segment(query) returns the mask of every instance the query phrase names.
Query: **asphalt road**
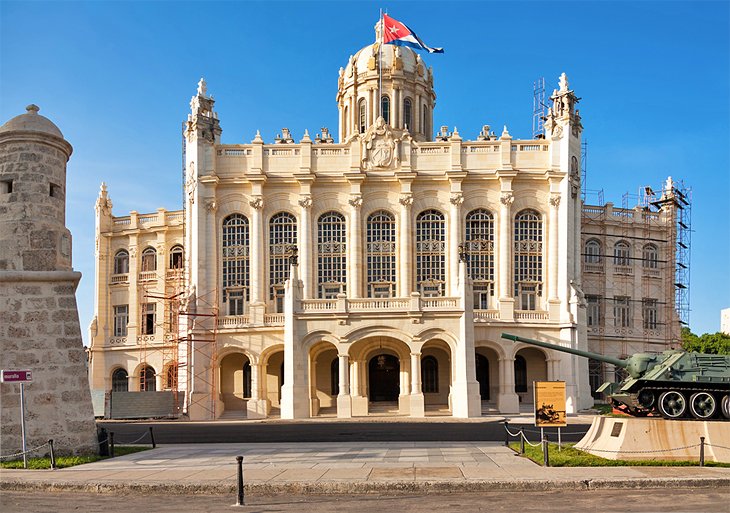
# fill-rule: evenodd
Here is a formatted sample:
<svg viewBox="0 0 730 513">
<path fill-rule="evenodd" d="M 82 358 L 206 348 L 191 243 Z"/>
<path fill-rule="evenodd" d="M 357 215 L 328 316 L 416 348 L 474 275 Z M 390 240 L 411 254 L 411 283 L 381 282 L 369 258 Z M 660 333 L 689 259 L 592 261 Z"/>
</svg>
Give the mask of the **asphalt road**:
<svg viewBox="0 0 730 513">
<path fill-rule="evenodd" d="M 730 513 L 730 490 L 693 490 L 676 488 L 669 491 L 664 489 L 533 492 L 506 492 L 400 495 L 383 495 L 284 496 L 268 497 L 247 496 L 243 507 L 234 507 L 235 496 L 140 495 L 98 494 L 67 492 L 26 492 L 4 491 L 0 496 L 0 510 L 10 512 L 38 513 L 55 512 L 62 513 L 82 511 L 86 513 L 107 513 L 137 511 L 153 511 L 158 513 L 187 511 L 199 513 L 229 511 L 262 512 L 330 513 L 388 511 L 410 513 L 429 511 L 482 512 L 601 513 L 696 513 Z"/>
<path fill-rule="evenodd" d="M 493 420 L 461 422 L 432 420 L 419 422 L 399 421 L 382 422 L 318 421 L 290 421 L 268 420 L 267 421 L 205 422 L 168 421 L 162 422 L 136 421 L 99 421 L 98 425 L 115 434 L 115 443 L 130 443 L 143 436 L 139 443 L 149 443 L 149 426 L 153 427 L 155 442 L 160 443 L 257 443 L 330 442 L 431 441 L 505 441 L 504 424 Z M 571 424 L 563 429 L 562 440 L 567 442 L 578 441 L 589 428 L 589 424 Z M 528 439 L 536 441 L 540 439 L 539 430 L 531 425 L 525 425 L 525 433 Z M 556 440 L 556 429 L 545 430 L 551 440 Z"/>
</svg>

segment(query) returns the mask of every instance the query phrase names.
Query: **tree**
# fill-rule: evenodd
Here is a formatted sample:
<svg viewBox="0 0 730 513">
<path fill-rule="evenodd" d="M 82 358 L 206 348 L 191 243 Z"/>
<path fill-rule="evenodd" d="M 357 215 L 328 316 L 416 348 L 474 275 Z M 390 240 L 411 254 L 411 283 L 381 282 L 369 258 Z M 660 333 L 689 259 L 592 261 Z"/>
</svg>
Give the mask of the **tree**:
<svg viewBox="0 0 730 513">
<path fill-rule="evenodd" d="M 730 335 L 720 332 L 712 334 L 708 333 L 698 336 L 691 332 L 690 328 L 684 327 L 682 330 L 682 347 L 687 351 L 692 351 L 711 354 L 715 354 L 730 355 Z"/>
</svg>

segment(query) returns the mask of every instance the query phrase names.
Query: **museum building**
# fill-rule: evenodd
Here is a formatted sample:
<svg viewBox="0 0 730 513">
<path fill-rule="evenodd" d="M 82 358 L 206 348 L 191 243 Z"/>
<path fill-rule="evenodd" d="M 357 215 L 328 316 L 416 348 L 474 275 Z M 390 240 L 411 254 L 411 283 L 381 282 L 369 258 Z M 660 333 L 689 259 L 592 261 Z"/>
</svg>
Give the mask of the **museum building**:
<svg viewBox="0 0 730 513">
<path fill-rule="evenodd" d="M 497 136 L 486 125 L 474 140 L 464 140 L 456 129 L 441 128 L 434 138 L 433 115 L 436 100 L 433 72 L 412 49 L 374 43 L 359 50 L 339 72 L 337 99 L 339 126 L 337 143 L 325 127 L 313 138 L 307 132 L 297 143 L 285 128 L 270 145 L 258 133 L 250 144 L 222 144 L 218 112 L 202 78 L 184 129 L 185 193 L 183 209 L 116 217 L 104 184 L 96 204 L 96 267 L 95 316 L 90 329 L 90 379 L 92 392 L 106 396 L 106 414 L 113 417 L 114 404 L 145 407 L 133 392 L 165 391 L 175 400 L 174 413 L 197 419 L 381 415 L 476 417 L 485 412 L 515 413 L 532 401 L 532 381 L 565 380 L 568 414 L 592 406 L 588 359 L 500 339 L 504 332 L 586 350 L 600 341 L 602 351 L 620 356 L 627 348 L 613 342 L 605 324 L 630 323 L 637 346 L 669 346 L 666 325 L 674 323 L 673 259 L 657 258 L 653 268 L 638 264 L 642 243 L 626 233 L 657 233 L 657 256 L 673 243 L 666 237 L 676 219 L 658 208 L 615 209 L 636 213 L 636 222 L 630 225 L 607 204 L 589 213 L 595 228 L 582 233 L 584 210 L 581 197 L 581 119 L 565 73 L 550 97 L 542 134 L 532 140 L 513 139 L 506 127 Z M 633 308 L 628 319 L 612 307 L 614 274 L 622 274 L 623 297 L 656 300 L 654 322 L 641 326 L 645 309 Z M 603 264 L 622 240 L 631 242 L 623 265 Z M 597 365 L 590 382 L 612 377 L 613 370 Z M 590 290 L 584 291 L 586 259 L 591 263 Z M 654 283 L 640 269 L 659 275 Z M 647 299 L 637 287 L 650 291 Z"/>
</svg>

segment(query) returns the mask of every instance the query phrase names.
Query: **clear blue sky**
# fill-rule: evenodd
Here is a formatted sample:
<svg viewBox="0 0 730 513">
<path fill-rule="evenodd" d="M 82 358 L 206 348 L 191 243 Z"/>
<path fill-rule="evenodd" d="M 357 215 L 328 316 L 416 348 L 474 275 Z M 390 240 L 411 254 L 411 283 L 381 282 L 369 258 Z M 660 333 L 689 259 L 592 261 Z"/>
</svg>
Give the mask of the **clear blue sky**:
<svg viewBox="0 0 730 513">
<path fill-rule="evenodd" d="M 325 125 L 337 133 L 336 93 L 338 70 L 357 49 L 372 42 L 380 6 L 412 28 L 431 46 L 444 46 L 446 54 L 423 57 L 434 69 L 437 98 L 435 125 L 457 126 L 463 138 L 475 138 L 482 124 L 490 124 L 498 133 L 505 123 L 514 137 L 531 136 L 533 80 L 544 75 L 550 92 L 565 71 L 578 96 L 588 142 L 588 188 L 603 189 L 605 200 L 621 205 L 623 193 L 637 194 L 642 185 L 658 188 L 669 174 L 692 188 L 691 327 L 697 333 L 718 331 L 720 308 L 730 307 L 730 38 L 729 2 L 383 2 L 18 2 L 4 1 L 0 3 L 0 123 L 23 112 L 31 101 L 59 126 L 74 148 L 68 171 L 68 225 L 74 237 L 74 267 L 85 275 L 77 292 L 84 338 L 93 313 L 94 205 L 100 182 L 107 182 L 116 214 L 180 208 L 181 126 L 200 77 L 205 76 L 220 116 L 224 143 L 250 142 L 258 128 L 267 142 L 283 127 L 288 127 L 298 140 L 306 127 L 312 135 Z"/>
</svg>

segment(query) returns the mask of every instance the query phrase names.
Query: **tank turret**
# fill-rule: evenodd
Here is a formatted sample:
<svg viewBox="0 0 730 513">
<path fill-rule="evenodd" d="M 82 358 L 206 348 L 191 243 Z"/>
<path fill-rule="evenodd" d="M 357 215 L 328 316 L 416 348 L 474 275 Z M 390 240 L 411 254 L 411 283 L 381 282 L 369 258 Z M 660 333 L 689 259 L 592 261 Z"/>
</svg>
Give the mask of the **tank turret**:
<svg viewBox="0 0 730 513">
<path fill-rule="evenodd" d="M 669 350 L 662 353 L 637 353 L 625 359 L 617 358 L 504 333 L 501 338 L 567 353 L 608 363 L 627 370 L 628 377 L 619 383 L 606 382 L 596 390 L 604 393 L 615 408 L 635 416 L 657 414 L 669 419 L 679 419 L 689 416 L 700 420 L 721 419 L 730 420 L 730 356 L 706 354 L 679 350 Z"/>
</svg>

